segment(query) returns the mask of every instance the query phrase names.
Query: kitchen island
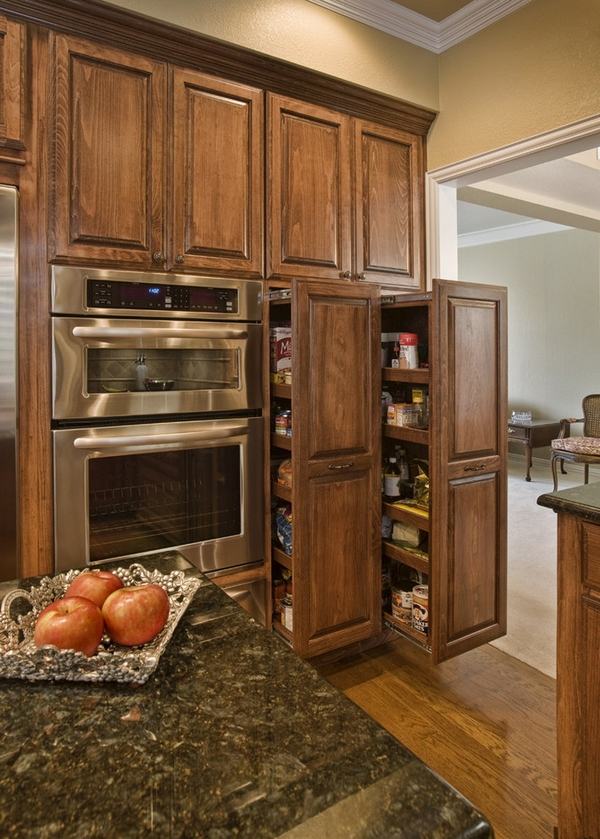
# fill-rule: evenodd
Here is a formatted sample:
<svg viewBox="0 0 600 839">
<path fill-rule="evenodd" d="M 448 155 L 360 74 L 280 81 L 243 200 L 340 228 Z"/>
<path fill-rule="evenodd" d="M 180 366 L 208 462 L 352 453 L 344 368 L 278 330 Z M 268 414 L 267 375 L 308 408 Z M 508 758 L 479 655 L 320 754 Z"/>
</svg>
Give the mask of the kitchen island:
<svg viewBox="0 0 600 839">
<path fill-rule="evenodd" d="M 542 495 L 538 499 L 538 505 L 554 510 L 558 515 L 558 552 L 557 579 L 558 601 L 557 628 L 557 744 L 558 766 L 558 831 L 561 839 L 576 839 L 600 836 L 600 681 L 598 665 L 598 650 L 600 646 L 600 482 Z"/>
<path fill-rule="evenodd" d="M 491 837 L 492 830 L 481 814 L 384 730 L 292 653 L 284 641 L 260 627 L 213 583 L 202 577 L 202 584 L 153 675 L 144 686 L 1 682 L 0 829 L 1 837 L 142 837 L 272 837 L 285 835 L 291 839 L 350 837 L 436 837 Z M 202 576 L 174 552 L 142 559 L 142 564 L 167 572 L 178 568 Z"/>
</svg>

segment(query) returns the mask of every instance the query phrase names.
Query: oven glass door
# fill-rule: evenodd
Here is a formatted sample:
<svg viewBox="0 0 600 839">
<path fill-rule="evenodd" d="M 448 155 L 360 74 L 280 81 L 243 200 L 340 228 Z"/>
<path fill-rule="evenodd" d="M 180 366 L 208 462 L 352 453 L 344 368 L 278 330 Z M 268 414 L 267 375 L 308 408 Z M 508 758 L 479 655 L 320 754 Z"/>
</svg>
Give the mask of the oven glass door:
<svg viewBox="0 0 600 839">
<path fill-rule="evenodd" d="M 56 557 L 58 570 L 148 553 L 186 547 L 186 556 L 205 571 L 217 570 L 260 561 L 262 554 L 261 445 L 262 421 L 259 417 L 232 421 L 166 423 L 159 425 L 122 426 L 97 429 L 66 429 L 55 432 Z"/>
<path fill-rule="evenodd" d="M 53 319 L 53 415 L 55 419 L 79 419 L 96 417 L 144 416 L 167 413 L 196 413 L 210 411 L 237 411 L 259 408 L 261 403 L 260 326 L 256 324 L 225 324 L 172 321 L 95 320 L 60 317 Z"/>
</svg>

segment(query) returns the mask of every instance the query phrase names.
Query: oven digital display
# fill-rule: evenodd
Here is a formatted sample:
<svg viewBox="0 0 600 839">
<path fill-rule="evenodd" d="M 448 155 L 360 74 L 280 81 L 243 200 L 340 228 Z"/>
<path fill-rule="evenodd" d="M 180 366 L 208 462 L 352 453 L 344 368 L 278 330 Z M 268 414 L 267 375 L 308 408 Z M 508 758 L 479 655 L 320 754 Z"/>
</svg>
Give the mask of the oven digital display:
<svg viewBox="0 0 600 839">
<path fill-rule="evenodd" d="M 125 282 L 105 280 L 88 280 L 88 307 L 124 310 L 149 310 L 207 312 L 234 314 L 238 312 L 238 293 L 237 289 L 197 286 L 152 284 L 140 282 Z"/>
</svg>

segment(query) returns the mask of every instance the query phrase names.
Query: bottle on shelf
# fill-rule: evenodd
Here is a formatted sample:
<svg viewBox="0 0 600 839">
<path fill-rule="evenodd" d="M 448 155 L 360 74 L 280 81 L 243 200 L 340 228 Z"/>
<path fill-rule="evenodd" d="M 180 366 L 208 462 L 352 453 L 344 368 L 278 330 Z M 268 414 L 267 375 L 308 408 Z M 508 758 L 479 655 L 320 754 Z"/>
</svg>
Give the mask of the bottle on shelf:
<svg viewBox="0 0 600 839">
<path fill-rule="evenodd" d="M 387 462 L 384 471 L 384 496 L 390 501 L 398 501 L 401 497 L 401 488 L 400 484 L 401 478 L 399 469 L 396 457 L 390 457 Z"/>
</svg>

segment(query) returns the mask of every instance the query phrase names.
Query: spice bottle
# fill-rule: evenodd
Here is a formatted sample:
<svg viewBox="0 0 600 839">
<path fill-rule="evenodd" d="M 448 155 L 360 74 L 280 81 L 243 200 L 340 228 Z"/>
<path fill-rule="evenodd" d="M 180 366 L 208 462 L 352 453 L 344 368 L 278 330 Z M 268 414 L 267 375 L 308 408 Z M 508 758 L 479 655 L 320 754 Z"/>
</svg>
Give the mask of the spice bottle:
<svg viewBox="0 0 600 839">
<path fill-rule="evenodd" d="M 400 472 L 397 463 L 396 457 L 390 457 L 386 466 L 384 473 L 384 493 L 387 498 L 391 500 L 397 500 L 401 497 L 400 484 Z"/>
</svg>

